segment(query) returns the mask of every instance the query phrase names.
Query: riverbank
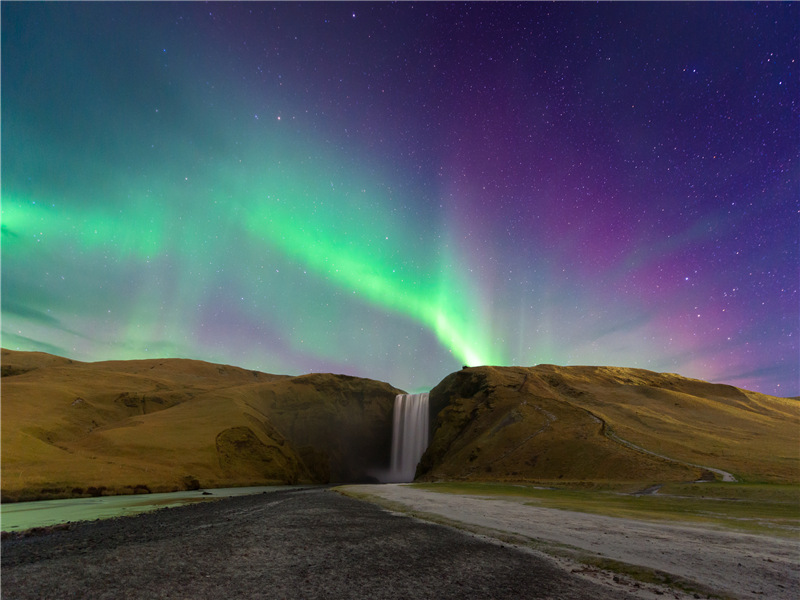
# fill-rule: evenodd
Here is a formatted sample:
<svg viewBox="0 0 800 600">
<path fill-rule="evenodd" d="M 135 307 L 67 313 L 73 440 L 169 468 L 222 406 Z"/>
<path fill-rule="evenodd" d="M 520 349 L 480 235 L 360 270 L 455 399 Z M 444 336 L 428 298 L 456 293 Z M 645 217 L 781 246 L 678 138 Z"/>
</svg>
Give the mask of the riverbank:
<svg viewBox="0 0 800 600">
<path fill-rule="evenodd" d="M 627 600 L 657 597 L 612 581 L 598 582 L 568 571 L 544 554 L 387 511 L 378 506 L 322 489 L 286 491 L 225 499 L 214 502 L 188 505 L 129 517 L 74 524 L 38 535 L 14 535 L 2 541 L 2 591 L 4 600 L 53 597 L 110 598 L 237 598 L 334 599 L 467 598 L 577 600 Z M 661 593 L 660 597 L 685 597 Z"/>
</svg>

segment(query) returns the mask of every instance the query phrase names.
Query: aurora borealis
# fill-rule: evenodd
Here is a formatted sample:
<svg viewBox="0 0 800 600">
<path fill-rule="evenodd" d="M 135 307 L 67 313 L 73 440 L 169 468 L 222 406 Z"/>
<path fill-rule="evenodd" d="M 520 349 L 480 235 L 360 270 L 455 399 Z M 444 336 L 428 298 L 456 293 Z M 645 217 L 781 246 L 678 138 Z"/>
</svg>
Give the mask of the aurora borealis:
<svg viewBox="0 0 800 600">
<path fill-rule="evenodd" d="M 800 132 L 798 83 L 800 6 L 794 3 L 429 3 L 2 3 L 2 346 L 45 351 L 80 360 L 182 357 L 221 362 L 274 373 L 336 372 L 379 379 L 410 391 L 426 390 L 462 365 L 602 364 L 668 371 L 782 396 L 798 395 Z"/>
</svg>

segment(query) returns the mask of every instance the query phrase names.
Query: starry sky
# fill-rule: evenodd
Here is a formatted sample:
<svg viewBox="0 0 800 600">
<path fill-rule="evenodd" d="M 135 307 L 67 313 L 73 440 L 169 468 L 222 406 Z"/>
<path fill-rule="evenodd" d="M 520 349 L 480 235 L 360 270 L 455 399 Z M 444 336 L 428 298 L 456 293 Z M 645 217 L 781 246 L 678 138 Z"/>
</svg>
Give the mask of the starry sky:
<svg viewBox="0 0 800 600">
<path fill-rule="evenodd" d="M 278 373 L 337 372 L 383 380 L 409 391 L 427 390 L 462 365 L 602 364 L 667 371 L 782 396 L 799 395 L 800 97 L 798 87 L 800 5 L 793 3 L 26 3 L 2 2 L 2 346 L 44 351 L 81 360 L 186 357 Z"/>
</svg>

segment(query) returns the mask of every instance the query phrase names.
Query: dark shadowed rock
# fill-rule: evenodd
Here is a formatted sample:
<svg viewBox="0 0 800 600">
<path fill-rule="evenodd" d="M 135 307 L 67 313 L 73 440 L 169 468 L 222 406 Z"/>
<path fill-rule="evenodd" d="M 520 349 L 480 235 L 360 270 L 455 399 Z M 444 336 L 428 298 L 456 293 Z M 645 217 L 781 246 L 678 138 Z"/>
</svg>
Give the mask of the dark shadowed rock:
<svg viewBox="0 0 800 600">
<path fill-rule="evenodd" d="M 336 482 L 369 480 L 371 471 L 388 467 L 391 447 L 392 413 L 394 398 L 401 391 L 382 382 L 342 375 L 310 374 L 262 386 L 258 394 L 258 402 L 254 403 L 295 446 L 301 449 L 304 461 L 310 471 L 316 475 L 315 479 Z"/>
</svg>

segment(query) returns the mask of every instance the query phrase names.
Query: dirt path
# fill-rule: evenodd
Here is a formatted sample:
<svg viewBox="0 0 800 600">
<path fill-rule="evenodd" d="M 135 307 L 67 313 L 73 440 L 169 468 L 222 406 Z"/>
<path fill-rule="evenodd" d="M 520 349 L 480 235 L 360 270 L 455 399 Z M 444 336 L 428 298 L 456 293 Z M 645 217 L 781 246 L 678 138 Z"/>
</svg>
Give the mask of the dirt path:
<svg viewBox="0 0 800 600">
<path fill-rule="evenodd" d="M 800 562 L 800 540 L 796 540 L 733 532 L 692 525 L 655 523 L 594 515 L 526 505 L 520 500 L 491 498 L 438 493 L 396 484 L 375 486 L 347 486 L 348 490 L 373 495 L 402 505 L 416 512 L 432 514 L 493 535 L 512 534 L 530 540 L 549 544 L 566 545 L 580 552 L 657 570 L 692 581 L 734 598 L 751 599 L 794 600 L 800 585 L 800 575 L 797 567 Z"/>
<path fill-rule="evenodd" d="M 165 598 L 198 600 L 226 598 L 303 599 L 468 599 L 631 600 L 638 597 L 616 587 L 589 580 L 563 570 L 548 556 L 450 528 L 391 513 L 371 503 L 355 500 L 329 490 L 317 489 L 237 497 L 167 509 L 130 517 L 76 524 L 42 534 L 6 536 L 2 542 L 2 600 L 54 598 L 65 599 L 142 599 Z"/>
<path fill-rule="evenodd" d="M 601 417 L 584 407 L 573 405 L 572 406 L 584 411 L 596 422 L 602 425 L 603 434 L 613 441 L 636 451 L 663 459 L 674 463 L 702 469 L 720 475 L 723 482 L 738 482 L 734 475 L 726 471 L 716 468 L 696 464 L 683 461 L 646 449 L 620 437 L 614 433 L 610 425 Z"/>
<path fill-rule="evenodd" d="M 723 482 L 738 482 L 733 474 L 723 470 L 711 467 L 682 461 L 651 451 L 630 442 L 621 438 L 611 431 L 606 424 L 605 433 L 608 438 L 634 450 L 663 459 L 675 463 L 703 469 L 720 475 Z M 599 417 L 595 417 L 599 420 Z"/>
</svg>

